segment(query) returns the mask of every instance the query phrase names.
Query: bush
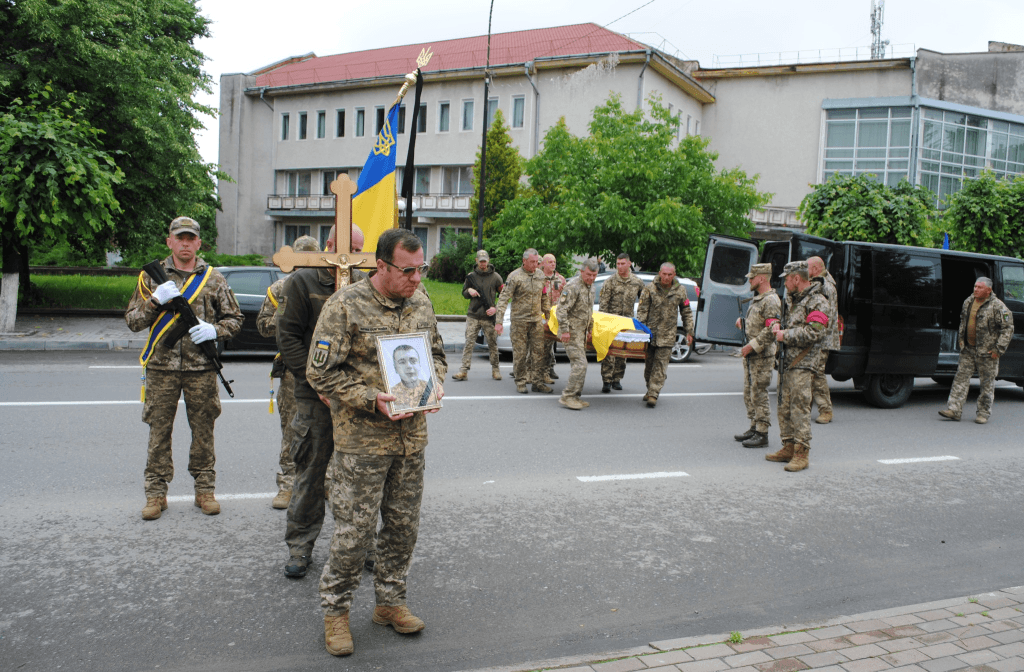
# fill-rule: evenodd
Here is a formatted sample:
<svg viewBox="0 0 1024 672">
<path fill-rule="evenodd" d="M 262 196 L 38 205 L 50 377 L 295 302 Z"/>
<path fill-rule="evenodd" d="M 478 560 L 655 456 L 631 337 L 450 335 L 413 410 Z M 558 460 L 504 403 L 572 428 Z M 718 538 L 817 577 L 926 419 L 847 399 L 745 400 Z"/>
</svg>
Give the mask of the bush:
<svg viewBox="0 0 1024 672">
<path fill-rule="evenodd" d="M 266 265 L 266 259 L 260 254 L 238 255 L 219 254 L 211 250 L 200 250 L 199 256 L 212 266 L 261 266 Z M 151 261 L 164 259 L 171 253 L 164 242 L 153 244 L 141 251 L 125 253 L 121 266 L 132 268 L 140 268 Z"/>
<path fill-rule="evenodd" d="M 476 249 L 474 238 L 471 234 L 465 233 L 456 236 L 445 243 L 431 261 L 428 274 L 429 279 L 445 282 L 457 282 L 461 284 L 474 265 Z"/>
<path fill-rule="evenodd" d="M 53 247 L 30 246 L 30 266 L 85 267 L 100 267 L 105 265 L 106 261 L 104 253 L 93 250 L 84 250 L 73 248 L 67 240 L 56 243 Z"/>
</svg>

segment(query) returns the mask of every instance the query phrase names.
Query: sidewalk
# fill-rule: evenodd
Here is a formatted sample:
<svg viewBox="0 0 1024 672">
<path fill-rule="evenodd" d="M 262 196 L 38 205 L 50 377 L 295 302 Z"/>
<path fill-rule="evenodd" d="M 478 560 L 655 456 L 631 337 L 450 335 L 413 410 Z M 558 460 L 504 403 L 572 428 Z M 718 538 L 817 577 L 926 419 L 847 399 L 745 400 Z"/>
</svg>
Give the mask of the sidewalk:
<svg viewBox="0 0 1024 672">
<path fill-rule="evenodd" d="M 959 669 L 974 672 L 1018 672 L 1024 669 L 1024 586 L 989 593 L 836 618 L 821 623 L 786 624 L 738 633 L 711 635 L 655 642 L 631 650 L 489 668 L 475 672 L 516 672 L 555 669 L 567 672 L 630 672 L 641 670 L 668 672 L 794 672 L 805 669 L 817 672 L 880 672 L 887 669 L 903 672 L 951 672 Z"/>
<path fill-rule="evenodd" d="M 14 333 L 0 334 L 0 350 L 98 350 L 117 349 L 142 350 L 148 332 L 131 333 L 122 317 L 37 316 L 18 314 Z M 465 342 L 465 316 L 439 316 L 438 327 L 447 352 L 461 352 Z"/>
</svg>

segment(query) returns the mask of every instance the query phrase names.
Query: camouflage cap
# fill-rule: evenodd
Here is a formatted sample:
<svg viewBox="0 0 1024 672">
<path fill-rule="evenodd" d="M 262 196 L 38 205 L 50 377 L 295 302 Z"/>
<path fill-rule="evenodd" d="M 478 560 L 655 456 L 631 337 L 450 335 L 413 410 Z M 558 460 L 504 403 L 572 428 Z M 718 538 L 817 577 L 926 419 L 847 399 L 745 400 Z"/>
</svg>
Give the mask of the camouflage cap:
<svg viewBox="0 0 1024 672">
<path fill-rule="evenodd" d="M 783 271 L 779 277 L 784 278 L 789 275 L 795 273 L 801 273 L 806 276 L 808 273 L 808 266 L 806 261 L 791 261 L 786 264 Z"/>
<path fill-rule="evenodd" d="M 771 275 L 772 271 L 772 267 L 770 263 L 762 263 L 758 264 L 754 264 L 751 268 L 750 272 L 745 277 L 749 279 L 759 275 Z"/>
<path fill-rule="evenodd" d="M 302 235 L 293 242 L 292 247 L 293 250 L 299 252 L 312 252 L 319 251 L 319 244 L 314 237 L 306 235 Z"/>
<path fill-rule="evenodd" d="M 189 232 L 199 236 L 200 234 L 200 224 L 191 218 L 182 216 L 174 219 L 170 224 L 169 229 L 169 235 L 173 236 L 180 232 Z"/>
<path fill-rule="evenodd" d="M 489 261 L 490 259 L 489 255 L 486 250 L 480 249 L 476 254 L 476 261 L 484 260 Z"/>
</svg>

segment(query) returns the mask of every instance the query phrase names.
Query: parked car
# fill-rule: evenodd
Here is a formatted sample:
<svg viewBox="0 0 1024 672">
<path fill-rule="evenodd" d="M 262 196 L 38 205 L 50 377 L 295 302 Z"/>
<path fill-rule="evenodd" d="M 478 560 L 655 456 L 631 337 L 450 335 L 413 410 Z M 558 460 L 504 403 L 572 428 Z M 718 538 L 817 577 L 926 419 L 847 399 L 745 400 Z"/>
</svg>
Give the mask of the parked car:
<svg viewBox="0 0 1024 672">
<path fill-rule="evenodd" d="M 852 379 L 856 388 L 863 391 L 868 402 L 883 409 L 902 406 L 911 394 L 915 377 L 929 377 L 948 384 L 955 374 L 959 356 L 957 338 L 961 308 L 979 276 L 993 280 L 993 293 L 1005 303 L 1013 315 L 1015 328 L 1008 351 L 1000 358 L 998 378 L 1024 387 L 1024 261 L 1014 258 L 937 249 L 847 241 L 841 242 L 797 233 L 789 240 L 764 243 L 759 262 L 773 264 L 772 286 L 784 295 L 784 281 L 778 277 L 787 261 L 820 256 L 837 282 L 839 316 L 844 324 L 840 350 L 829 355 L 825 371 L 839 382 Z M 741 300 L 750 295 L 745 273 L 758 259 L 757 242 L 717 234 L 710 237 L 697 312 L 696 335 L 701 341 L 740 346 L 745 339 L 734 323 L 744 307 Z"/>
<path fill-rule="evenodd" d="M 223 351 L 254 350 L 277 351 L 276 339 L 261 336 L 256 327 L 256 319 L 271 284 L 287 274 L 275 267 L 253 266 L 217 267 L 217 269 L 226 279 L 244 315 L 244 322 L 240 333 L 235 337 L 223 342 L 218 342 L 218 350 Z"/>
<path fill-rule="evenodd" d="M 670 356 L 670 362 L 679 363 L 687 361 L 695 349 L 700 354 L 705 354 L 712 348 L 711 344 L 699 343 L 695 342 L 695 347 L 688 346 L 682 331 L 682 320 L 677 317 L 677 335 L 675 345 Z M 510 336 L 510 307 L 506 309 L 503 321 L 503 332 L 497 339 L 499 353 L 512 355 L 512 346 Z M 677 282 L 683 284 L 686 289 L 691 306 L 691 310 L 695 310 L 700 292 L 697 283 L 687 278 L 677 278 Z M 598 312 L 600 292 L 604 282 L 615 273 L 606 272 L 598 274 L 594 282 L 595 298 L 594 311 Z M 657 273 L 641 272 L 635 272 L 637 276 L 647 284 L 657 280 Z M 564 354 L 564 349 L 561 343 L 556 343 L 556 354 Z M 485 346 L 484 336 L 480 332 L 477 337 L 477 343 Z M 634 303 L 634 318 L 638 304 Z"/>
</svg>

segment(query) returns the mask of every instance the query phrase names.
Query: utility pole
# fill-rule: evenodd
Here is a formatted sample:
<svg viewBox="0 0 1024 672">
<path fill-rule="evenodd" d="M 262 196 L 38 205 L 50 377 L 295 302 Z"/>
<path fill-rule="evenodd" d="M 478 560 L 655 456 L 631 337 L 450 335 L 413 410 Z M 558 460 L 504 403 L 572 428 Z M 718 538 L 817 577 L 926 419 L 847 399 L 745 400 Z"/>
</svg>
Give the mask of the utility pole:
<svg viewBox="0 0 1024 672">
<path fill-rule="evenodd" d="M 477 250 L 483 249 L 483 232 L 486 176 L 486 146 L 487 140 L 489 107 L 488 102 L 490 73 L 489 68 L 489 61 L 491 41 L 491 25 L 494 0 L 491 0 L 488 23 L 487 52 L 485 70 L 483 116 L 483 129 L 480 166 L 477 229 Z"/>
</svg>

